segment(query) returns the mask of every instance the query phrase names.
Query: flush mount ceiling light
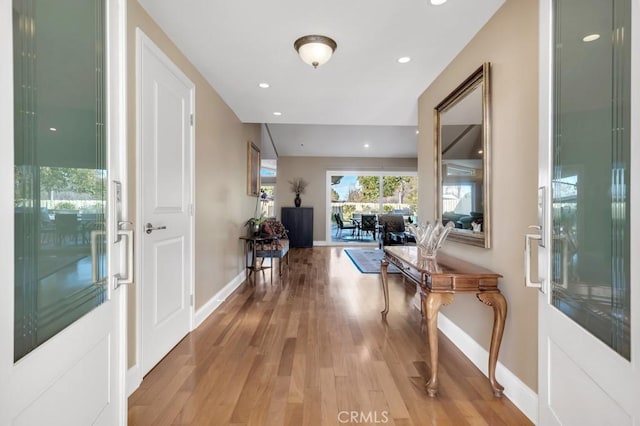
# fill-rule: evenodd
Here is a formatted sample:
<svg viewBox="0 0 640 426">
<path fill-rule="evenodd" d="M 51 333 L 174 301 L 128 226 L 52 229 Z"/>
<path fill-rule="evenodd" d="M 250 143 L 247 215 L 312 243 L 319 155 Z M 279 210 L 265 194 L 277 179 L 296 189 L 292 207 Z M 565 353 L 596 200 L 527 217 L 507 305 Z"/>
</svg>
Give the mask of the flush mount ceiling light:
<svg viewBox="0 0 640 426">
<path fill-rule="evenodd" d="M 444 4 L 447 0 L 431 0 L 431 4 L 434 5 L 440 5 Z"/>
<path fill-rule="evenodd" d="M 294 47 L 304 62 L 316 68 L 325 63 L 330 59 L 337 46 L 336 42 L 332 39 L 328 37 L 320 35 L 309 35 L 298 38 L 294 43 Z"/>
</svg>

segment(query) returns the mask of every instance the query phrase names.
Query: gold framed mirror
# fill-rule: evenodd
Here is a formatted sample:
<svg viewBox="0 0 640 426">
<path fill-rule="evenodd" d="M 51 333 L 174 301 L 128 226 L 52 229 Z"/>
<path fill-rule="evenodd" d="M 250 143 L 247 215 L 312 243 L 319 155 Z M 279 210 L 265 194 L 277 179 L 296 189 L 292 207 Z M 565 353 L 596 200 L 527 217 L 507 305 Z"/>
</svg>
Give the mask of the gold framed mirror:
<svg viewBox="0 0 640 426">
<path fill-rule="evenodd" d="M 456 226 L 447 239 L 486 248 L 490 247 L 491 216 L 490 211 L 490 95 L 490 63 L 484 63 L 434 108 L 434 118 L 436 173 L 436 220 L 446 223 L 452 221 Z"/>
</svg>

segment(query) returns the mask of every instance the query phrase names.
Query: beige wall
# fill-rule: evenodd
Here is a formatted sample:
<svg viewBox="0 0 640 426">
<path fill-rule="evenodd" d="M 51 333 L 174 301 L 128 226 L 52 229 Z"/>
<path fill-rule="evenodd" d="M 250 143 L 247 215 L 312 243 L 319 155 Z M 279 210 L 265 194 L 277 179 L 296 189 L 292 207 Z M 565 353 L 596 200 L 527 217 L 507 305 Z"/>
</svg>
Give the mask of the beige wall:
<svg viewBox="0 0 640 426">
<path fill-rule="evenodd" d="M 243 270 L 242 249 L 238 237 L 245 232 L 243 223 L 252 215 L 256 199 L 246 195 L 246 160 L 248 139 L 260 144 L 260 125 L 243 124 L 203 77 L 148 15 L 136 0 L 128 0 L 128 86 L 129 194 L 129 217 L 134 218 L 136 210 L 135 178 L 136 174 L 136 118 L 135 31 L 138 26 L 185 74 L 195 85 L 195 254 L 195 307 L 196 311 Z M 135 287 L 129 289 L 128 356 L 130 366 L 135 365 L 136 347 L 136 312 Z"/>
<path fill-rule="evenodd" d="M 491 138 L 492 156 L 492 249 L 482 249 L 450 242 L 445 243 L 444 251 L 494 270 L 504 276 L 499 285 L 507 300 L 509 311 L 499 360 L 533 390 L 537 390 L 537 292 L 523 287 L 523 244 L 527 226 L 536 223 L 537 163 L 537 108 L 538 104 L 537 67 L 538 11 L 536 1 L 508 0 L 486 25 L 419 98 L 419 130 L 418 166 L 420 182 L 428 181 L 434 177 L 433 120 L 433 108 L 461 82 L 484 62 L 491 62 L 492 105 Z M 492 323 L 492 310 L 481 304 L 471 296 L 457 296 L 454 303 L 441 309 L 444 314 L 480 344 L 488 350 Z M 434 186 L 421 184 L 419 211 L 421 217 L 434 218 Z"/>
<path fill-rule="evenodd" d="M 310 183 L 301 197 L 303 207 L 314 207 L 314 241 L 326 241 L 326 220 L 329 207 L 327 205 L 326 172 L 330 170 L 343 171 L 386 171 L 417 172 L 417 158 L 362 158 L 340 157 L 279 157 L 277 163 L 276 201 L 275 206 L 276 215 L 280 218 L 280 207 L 293 207 L 295 195 L 290 190 L 289 181 L 297 177 L 301 177 Z M 427 177 L 427 185 L 432 185 L 433 177 Z M 421 189 L 423 181 L 418 181 Z"/>
</svg>

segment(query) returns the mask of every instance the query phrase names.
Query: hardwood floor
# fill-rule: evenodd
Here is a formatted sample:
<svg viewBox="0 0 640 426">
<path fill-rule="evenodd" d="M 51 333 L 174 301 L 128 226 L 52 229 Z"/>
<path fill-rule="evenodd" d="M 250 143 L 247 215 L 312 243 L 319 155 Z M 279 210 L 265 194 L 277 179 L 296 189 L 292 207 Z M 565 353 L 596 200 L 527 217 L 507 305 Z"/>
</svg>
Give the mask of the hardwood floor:
<svg viewBox="0 0 640 426">
<path fill-rule="evenodd" d="M 275 273 L 273 285 L 269 284 L 269 273 L 258 277 L 256 288 L 243 285 L 198 328 L 184 339 L 145 377 L 141 386 L 129 399 L 129 425 L 294 425 L 386 424 L 399 426 L 444 425 L 530 425 L 528 419 L 506 398 L 494 398 L 487 378 L 444 336 L 440 334 L 440 392 L 438 398 L 429 398 L 424 388 L 429 369 L 427 344 L 420 311 L 413 306 L 415 290 L 405 285 L 399 275 L 390 274 L 391 310 L 386 324 L 380 318 L 383 301 L 379 274 L 360 274 L 341 248 L 318 247 L 311 249 L 291 249 L 290 266 L 281 281 Z"/>
</svg>

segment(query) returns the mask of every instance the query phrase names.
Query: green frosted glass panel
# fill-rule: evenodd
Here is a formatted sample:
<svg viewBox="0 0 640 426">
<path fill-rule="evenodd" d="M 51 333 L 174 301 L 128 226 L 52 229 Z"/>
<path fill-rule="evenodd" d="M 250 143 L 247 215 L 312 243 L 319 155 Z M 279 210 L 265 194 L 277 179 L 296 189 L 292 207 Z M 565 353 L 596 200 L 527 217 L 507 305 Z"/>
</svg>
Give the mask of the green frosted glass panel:
<svg viewBox="0 0 640 426">
<path fill-rule="evenodd" d="M 629 273 L 630 251 L 629 235 L 630 227 L 629 185 L 630 165 L 630 24 L 631 6 L 629 0 L 556 0 L 554 4 L 554 83 L 552 215 L 552 303 L 588 331 L 629 360 L 630 354 L 630 280 Z"/>
<path fill-rule="evenodd" d="M 102 0 L 13 0 L 14 66 L 14 177 L 15 259 L 14 360 L 18 360 L 69 325 L 105 301 L 107 295 L 105 222 L 106 200 L 106 152 L 104 122 L 104 5 Z"/>
</svg>

